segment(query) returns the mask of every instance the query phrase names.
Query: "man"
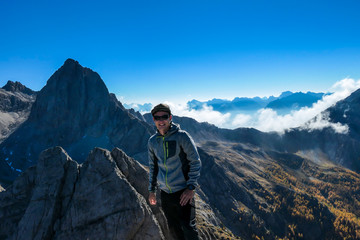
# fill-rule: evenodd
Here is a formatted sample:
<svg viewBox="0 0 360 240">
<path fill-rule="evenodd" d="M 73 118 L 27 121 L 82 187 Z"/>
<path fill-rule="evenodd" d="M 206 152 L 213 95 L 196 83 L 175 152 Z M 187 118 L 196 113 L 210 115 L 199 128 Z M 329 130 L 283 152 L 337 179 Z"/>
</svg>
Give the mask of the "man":
<svg viewBox="0 0 360 240">
<path fill-rule="evenodd" d="M 201 161 L 194 142 L 191 137 L 187 132 L 180 129 L 180 127 L 172 122 L 172 115 L 169 106 L 165 104 L 159 104 L 153 108 L 151 112 L 157 129 L 157 133 L 150 137 L 148 142 L 149 160 L 149 167 L 150 171 L 149 176 L 149 201 L 151 205 L 156 205 L 156 188 L 158 182 L 161 192 L 161 206 L 167 219 L 169 228 L 172 234 L 178 239 L 199 239 L 195 221 L 195 203 L 194 198 L 195 190 L 198 185 L 197 181 L 200 175 Z"/>
</svg>

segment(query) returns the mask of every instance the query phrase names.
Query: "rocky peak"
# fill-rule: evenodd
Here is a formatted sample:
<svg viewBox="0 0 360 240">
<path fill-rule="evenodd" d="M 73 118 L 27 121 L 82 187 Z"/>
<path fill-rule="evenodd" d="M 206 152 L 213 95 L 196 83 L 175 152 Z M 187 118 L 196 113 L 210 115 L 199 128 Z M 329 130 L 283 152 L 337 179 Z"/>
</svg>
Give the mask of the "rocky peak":
<svg viewBox="0 0 360 240">
<path fill-rule="evenodd" d="M 103 137 L 110 128 L 111 115 L 116 111 L 116 107 L 110 96 L 108 90 L 103 81 L 98 74 L 90 69 L 82 67 L 78 62 L 71 59 L 67 59 L 61 68 L 56 71 L 49 79 L 46 85 L 38 94 L 29 117 L 29 122 L 33 123 L 39 126 L 39 130 L 46 132 L 45 134 L 52 135 L 51 146 L 58 145 L 65 146 L 87 136 L 97 138 Z M 111 145 L 108 143 L 98 145 L 106 148 Z M 105 138 L 102 142 L 108 142 Z M 89 151 L 89 148 L 84 151 Z"/>
<path fill-rule="evenodd" d="M 30 119 L 43 120 L 49 123 L 53 122 L 55 125 L 60 124 L 64 118 L 73 118 L 77 115 L 81 115 L 83 119 L 75 118 L 73 123 L 75 126 L 79 124 L 77 121 L 88 121 L 92 122 L 96 119 L 90 119 L 95 118 L 104 117 L 105 112 L 109 107 L 109 93 L 107 88 L 98 74 L 87 68 L 83 68 L 78 62 L 71 59 L 65 61 L 64 65 L 51 76 L 46 85 L 38 94 L 37 100 L 34 104 L 34 108 L 30 116 Z M 45 116 L 44 112 L 48 113 Z M 54 121 L 55 118 L 59 121 Z"/>
<path fill-rule="evenodd" d="M 78 61 L 77 61 L 73 59 L 69 58 L 64 62 L 63 66 L 66 67 L 76 66 L 80 65 Z"/>
<path fill-rule="evenodd" d="M 4 184 L 13 181 L 18 173 L 35 164 L 40 153 L 45 149 L 56 146 L 61 146 L 75 159 L 80 163 L 84 161 L 88 152 L 95 147 L 100 147 L 111 150 L 115 147 L 123 148 L 126 153 L 140 161 L 147 162 L 147 141 L 153 130 L 147 123 L 143 122 L 124 109 L 124 108 L 114 95 L 110 94 L 105 84 L 98 74 L 90 69 L 83 67 L 76 61 L 69 59 L 48 79 L 47 83 L 37 95 L 36 99 L 32 106 L 28 119 L 15 131 L 0 144 L 0 161 L 4 167 L 0 167 L 0 182 Z"/>
<path fill-rule="evenodd" d="M 14 82 L 9 80 L 6 85 L 1 88 L 3 89 L 10 92 L 21 92 L 25 94 L 30 95 L 36 94 L 36 92 L 28 88 L 19 82 L 18 81 Z"/>
</svg>

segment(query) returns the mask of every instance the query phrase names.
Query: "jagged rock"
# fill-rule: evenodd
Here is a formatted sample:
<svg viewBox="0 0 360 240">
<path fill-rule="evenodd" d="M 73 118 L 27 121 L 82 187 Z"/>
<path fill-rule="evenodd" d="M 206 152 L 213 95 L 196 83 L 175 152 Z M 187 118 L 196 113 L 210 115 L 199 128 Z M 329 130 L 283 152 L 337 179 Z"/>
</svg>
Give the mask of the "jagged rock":
<svg viewBox="0 0 360 240">
<path fill-rule="evenodd" d="M 127 111 L 140 120 L 145 122 L 146 121 L 144 117 L 140 112 L 136 111 L 132 108 L 130 109 L 127 110 Z"/>
<path fill-rule="evenodd" d="M 19 82 L 18 81 L 14 82 L 9 80 L 6 85 L 1 88 L 7 91 L 14 92 L 21 92 L 27 95 L 32 95 L 36 94 L 36 92 L 28 88 Z"/>
<path fill-rule="evenodd" d="M 15 181 L 7 190 L 0 193 L 0 239 L 7 239 L 165 239 L 162 231 L 144 197 L 135 190 L 118 167 L 108 150 L 96 148 L 90 153 L 86 161 L 81 165 L 72 160 L 62 148 L 56 147 L 42 152 L 36 167 L 30 168 Z"/>
<path fill-rule="evenodd" d="M 25 213 L 30 201 L 35 183 L 36 171 L 36 167 L 30 167 L 27 171 L 22 174 L 22 176 L 16 179 L 11 186 L 6 189 L 6 191 L 0 192 L 0 239 L 14 239 L 13 235 L 17 231 L 19 223 Z"/>
<path fill-rule="evenodd" d="M 143 197 L 134 190 L 120 170 L 117 167 L 109 152 L 101 149 L 95 149 L 89 156 L 87 160 L 81 167 L 79 177 L 75 187 L 76 190 L 73 197 L 67 213 L 61 221 L 60 228 L 61 233 L 56 236 L 57 239 L 82 239 L 86 238 L 99 239 L 103 238 L 108 239 L 159 239 L 163 238 L 161 230 L 156 221 L 151 215 L 151 211 Z M 90 228 L 84 229 L 87 225 L 92 227 Z M 106 228 L 104 230 L 104 224 L 106 224 Z"/>
<path fill-rule="evenodd" d="M 35 97 L 31 95 L 27 95 L 20 92 L 11 92 L 0 89 L 0 111 L 5 112 L 18 112 L 26 110 L 30 110 L 31 107 L 35 99 Z"/>
<path fill-rule="evenodd" d="M 60 213 L 63 204 L 62 200 L 62 196 L 64 192 L 66 193 L 67 186 L 66 185 L 67 176 L 70 175 L 76 176 L 77 172 L 76 163 L 60 148 L 54 148 L 43 152 L 40 157 L 36 169 L 36 175 L 33 192 L 31 198 L 24 215 L 21 219 L 18 225 L 17 232 L 12 236 L 16 239 L 49 239 L 53 236 L 54 224 Z"/>
<path fill-rule="evenodd" d="M 132 186 L 147 200 L 149 195 L 148 188 L 148 171 L 140 164 L 135 160 L 127 156 L 125 152 L 118 148 L 114 148 L 111 154 L 118 166 L 121 171 L 125 176 Z M 167 226 L 166 219 L 164 214 L 159 208 L 161 201 L 159 197 L 158 202 L 160 203 L 156 206 L 150 206 L 152 211 L 159 223 L 165 235 L 166 239 L 170 239 L 169 231 Z"/>
</svg>

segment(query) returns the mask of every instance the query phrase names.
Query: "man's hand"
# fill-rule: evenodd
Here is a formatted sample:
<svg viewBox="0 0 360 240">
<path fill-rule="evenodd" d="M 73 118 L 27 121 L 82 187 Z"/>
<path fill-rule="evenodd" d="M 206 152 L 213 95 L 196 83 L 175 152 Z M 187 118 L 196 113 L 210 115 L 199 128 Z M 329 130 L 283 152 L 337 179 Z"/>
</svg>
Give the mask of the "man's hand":
<svg viewBox="0 0 360 240">
<path fill-rule="evenodd" d="M 194 190 L 192 190 L 186 189 L 182 194 L 180 197 L 180 205 L 183 206 L 184 206 L 191 201 L 194 196 L 195 193 Z"/>
<path fill-rule="evenodd" d="M 157 201 L 156 198 L 156 194 L 152 192 L 150 192 L 149 195 L 149 201 L 150 205 L 156 205 Z"/>
</svg>

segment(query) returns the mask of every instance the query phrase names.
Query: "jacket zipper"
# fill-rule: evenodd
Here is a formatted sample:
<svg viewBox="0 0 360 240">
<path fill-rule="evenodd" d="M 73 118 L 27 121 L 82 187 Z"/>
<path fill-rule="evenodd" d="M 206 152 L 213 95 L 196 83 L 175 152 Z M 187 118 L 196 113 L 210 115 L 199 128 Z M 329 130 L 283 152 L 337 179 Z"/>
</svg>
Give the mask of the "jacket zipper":
<svg viewBox="0 0 360 240">
<path fill-rule="evenodd" d="M 167 180 L 168 170 L 166 163 L 166 162 L 168 155 L 168 142 L 165 143 L 165 138 L 163 135 L 163 140 L 164 156 L 164 165 L 166 170 L 165 179 L 165 183 L 167 187 L 170 191 L 171 194 L 172 192 L 172 191 L 169 185 L 168 184 Z"/>
</svg>

